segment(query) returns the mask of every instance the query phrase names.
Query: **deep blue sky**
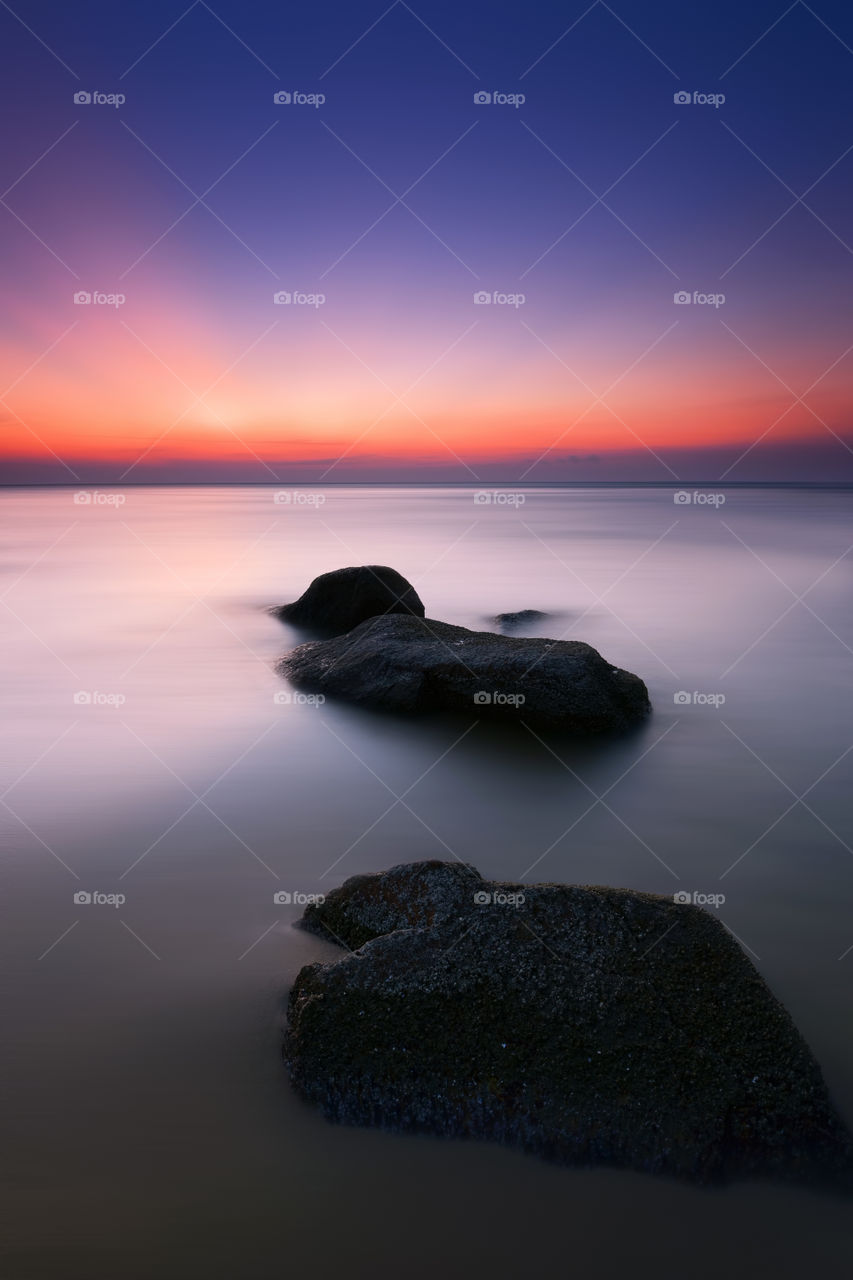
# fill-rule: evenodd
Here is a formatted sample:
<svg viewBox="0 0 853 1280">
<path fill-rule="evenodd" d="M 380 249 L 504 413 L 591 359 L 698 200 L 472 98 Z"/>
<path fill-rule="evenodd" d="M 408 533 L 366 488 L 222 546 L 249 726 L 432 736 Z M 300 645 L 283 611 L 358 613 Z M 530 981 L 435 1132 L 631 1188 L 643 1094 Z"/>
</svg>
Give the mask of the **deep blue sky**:
<svg viewBox="0 0 853 1280">
<path fill-rule="evenodd" d="M 853 10 L 849 4 L 719 3 L 518 4 L 472 3 L 264 5 L 31 3 L 0 7 L 4 133 L 1 174 L 3 261 L 2 378 L 11 478 L 68 479 L 88 468 L 104 474 L 271 479 L 282 475 L 381 476 L 552 478 L 722 476 L 737 479 L 853 476 L 849 404 L 853 315 Z M 322 308 L 275 307 L 276 290 L 323 292 Z M 75 307 L 77 289 L 123 293 L 121 308 Z M 472 305 L 475 290 L 525 293 L 523 307 Z M 721 307 L 673 305 L 679 290 L 725 293 Z M 322 107 L 274 104 L 276 90 L 326 95 Z M 125 94 L 121 107 L 74 104 L 78 91 Z M 474 104 L 475 92 L 525 94 L 523 107 Z M 673 103 L 677 91 L 726 95 L 722 106 Z M 193 396 L 225 373 L 216 396 L 200 405 Z M 182 214 L 213 183 L 205 204 Z"/>
</svg>

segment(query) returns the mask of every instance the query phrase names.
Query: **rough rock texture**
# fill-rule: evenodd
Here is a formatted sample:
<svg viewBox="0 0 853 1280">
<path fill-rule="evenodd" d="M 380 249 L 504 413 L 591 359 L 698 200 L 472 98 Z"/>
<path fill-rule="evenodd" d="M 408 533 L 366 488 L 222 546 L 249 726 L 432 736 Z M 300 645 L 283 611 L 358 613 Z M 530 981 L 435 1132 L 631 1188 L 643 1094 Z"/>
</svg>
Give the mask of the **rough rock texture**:
<svg viewBox="0 0 853 1280">
<path fill-rule="evenodd" d="M 501 613 L 496 615 L 490 620 L 504 631 L 509 632 L 539 623 L 553 617 L 552 614 L 533 609 L 525 609 L 521 611 Z"/>
<path fill-rule="evenodd" d="M 455 711 L 526 722 L 532 726 L 591 733 L 625 728 L 643 718 L 650 709 L 646 686 L 637 676 L 612 666 L 594 648 L 582 642 L 501 636 L 407 615 L 392 615 L 368 620 L 343 637 L 300 645 L 282 660 L 278 669 L 298 687 L 360 704 L 402 712 Z"/>
<path fill-rule="evenodd" d="M 424 617 L 425 609 L 413 586 L 398 572 L 386 566 L 371 565 L 339 569 L 316 577 L 297 601 L 281 606 L 273 611 L 279 617 L 295 625 L 330 635 L 342 635 L 367 619 L 384 614 L 407 614 Z"/>
<path fill-rule="evenodd" d="M 712 1182 L 755 1176 L 851 1187 L 851 1140 L 828 1098 L 819 1068 L 788 1015 L 719 920 L 700 908 L 632 890 L 558 885 L 505 885 L 484 881 L 469 865 L 425 862 L 354 878 L 305 913 L 303 925 L 356 950 L 335 963 L 308 965 L 300 971 L 290 996 L 284 1055 L 295 1088 L 334 1121 L 460 1137 L 488 1138 L 571 1164 L 606 1164 Z"/>
</svg>

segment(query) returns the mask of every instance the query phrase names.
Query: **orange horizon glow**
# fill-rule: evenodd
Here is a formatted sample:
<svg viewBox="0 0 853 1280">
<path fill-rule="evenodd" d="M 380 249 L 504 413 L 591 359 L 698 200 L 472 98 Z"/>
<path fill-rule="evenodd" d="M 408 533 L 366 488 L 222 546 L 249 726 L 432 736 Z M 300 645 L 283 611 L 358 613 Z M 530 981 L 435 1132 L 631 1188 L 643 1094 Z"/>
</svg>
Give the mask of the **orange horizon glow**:
<svg viewBox="0 0 853 1280">
<path fill-rule="evenodd" d="M 710 316 L 674 322 L 671 302 L 660 316 L 660 328 L 639 336 L 628 319 L 603 331 L 564 320 L 542 339 L 543 319 L 491 314 L 481 320 L 467 298 L 457 315 L 407 329 L 372 317 L 369 328 L 347 308 L 301 315 L 264 297 L 264 307 L 224 328 L 194 307 L 167 308 L 149 299 L 110 309 L 67 305 L 59 319 L 31 306 L 18 313 L 20 337 L 0 346 L 3 434 L 1 453 L 7 459 L 113 464 L 121 469 L 172 463 L 306 463 L 345 460 L 351 465 L 511 463 L 545 454 L 551 457 L 747 448 L 760 438 L 777 445 L 826 443 L 850 431 L 844 359 L 824 374 L 831 361 L 818 341 L 773 357 L 788 386 Z M 796 396 L 815 384 L 801 404 Z"/>
</svg>

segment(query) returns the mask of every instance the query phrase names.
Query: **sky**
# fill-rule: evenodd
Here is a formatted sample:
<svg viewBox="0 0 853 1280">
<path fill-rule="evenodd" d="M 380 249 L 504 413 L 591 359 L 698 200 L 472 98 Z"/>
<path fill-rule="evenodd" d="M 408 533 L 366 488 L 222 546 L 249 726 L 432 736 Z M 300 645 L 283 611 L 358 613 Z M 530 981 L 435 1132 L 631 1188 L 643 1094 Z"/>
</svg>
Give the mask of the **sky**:
<svg viewBox="0 0 853 1280">
<path fill-rule="evenodd" d="M 853 481 L 853 8 L 844 1 L 623 0 L 568 3 L 322 0 L 312 5 L 158 0 L 124 4 L 13 0 L 0 6 L 0 104 L 6 126 L 0 156 L 0 415 L 4 478 L 11 483 L 455 481 L 517 483 L 592 481 Z"/>
</svg>

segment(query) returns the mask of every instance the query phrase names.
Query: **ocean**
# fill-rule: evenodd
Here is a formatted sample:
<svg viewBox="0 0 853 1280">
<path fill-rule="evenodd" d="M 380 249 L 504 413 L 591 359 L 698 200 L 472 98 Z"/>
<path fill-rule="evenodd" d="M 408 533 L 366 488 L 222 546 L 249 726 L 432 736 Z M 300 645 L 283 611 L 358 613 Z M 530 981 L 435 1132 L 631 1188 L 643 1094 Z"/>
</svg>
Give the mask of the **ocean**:
<svg viewBox="0 0 853 1280">
<path fill-rule="evenodd" d="M 567 1170 L 496 1146 L 333 1127 L 293 1095 L 279 1056 L 284 999 L 300 965 L 339 956 L 336 947 L 294 928 L 303 895 L 326 892 L 351 875 L 421 858 L 462 858 L 493 879 L 605 884 L 690 897 L 723 919 L 808 1039 L 842 1115 L 853 1125 L 853 742 L 853 523 L 849 491 L 800 488 L 572 488 L 489 489 L 350 486 L 7 490 L 0 556 L 5 654 L 2 843 L 6 1273 L 12 1279 L 272 1278 L 304 1267 L 321 1277 L 388 1274 L 517 1277 L 548 1267 L 580 1270 L 588 1278 L 635 1274 L 675 1277 L 850 1275 L 853 1253 L 848 1205 L 828 1195 L 750 1183 L 709 1191 L 619 1170 Z M 535 608 L 552 615 L 528 633 L 586 641 L 648 683 L 654 714 L 623 738 L 571 743 L 470 717 L 406 720 L 296 696 L 274 671 L 277 659 L 303 638 L 266 611 L 298 596 L 318 573 L 360 563 L 390 564 L 415 584 L 430 617 L 484 630 L 495 613 Z"/>
</svg>

